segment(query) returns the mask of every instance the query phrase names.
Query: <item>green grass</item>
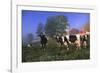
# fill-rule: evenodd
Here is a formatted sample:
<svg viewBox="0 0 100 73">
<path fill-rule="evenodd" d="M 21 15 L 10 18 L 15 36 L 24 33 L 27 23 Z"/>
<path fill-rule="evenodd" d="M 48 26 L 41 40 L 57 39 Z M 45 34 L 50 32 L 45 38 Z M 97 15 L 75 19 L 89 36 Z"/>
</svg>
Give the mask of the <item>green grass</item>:
<svg viewBox="0 0 100 73">
<path fill-rule="evenodd" d="M 42 49 L 40 43 L 41 42 L 38 42 L 34 43 L 32 47 L 30 47 L 30 48 L 24 45 L 22 47 L 22 62 L 32 62 L 47 61 L 55 61 L 70 60 L 79 60 L 86 59 L 90 59 L 90 49 L 88 48 L 84 48 L 84 47 L 80 49 L 82 50 L 75 50 L 75 47 L 74 49 L 71 45 L 72 49 L 68 51 L 66 47 L 67 46 L 64 46 L 60 47 L 56 42 L 55 40 L 51 39 L 49 39 L 48 43 L 44 51 L 43 47 Z"/>
</svg>

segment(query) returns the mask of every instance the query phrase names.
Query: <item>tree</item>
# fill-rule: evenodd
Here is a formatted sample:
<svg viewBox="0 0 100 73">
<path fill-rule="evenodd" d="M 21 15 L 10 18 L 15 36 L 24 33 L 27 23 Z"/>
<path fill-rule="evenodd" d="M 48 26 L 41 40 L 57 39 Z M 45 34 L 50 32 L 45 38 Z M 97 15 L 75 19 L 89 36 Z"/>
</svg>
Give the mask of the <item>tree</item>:
<svg viewBox="0 0 100 73">
<path fill-rule="evenodd" d="M 45 30 L 46 34 L 52 37 L 54 35 L 63 35 L 66 31 L 68 25 L 68 21 L 66 17 L 63 15 L 58 15 L 56 16 L 48 17 L 45 27 Z"/>
<path fill-rule="evenodd" d="M 90 32 L 90 23 L 89 22 L 87 23 L 83 26 L 84 30 L 84 31 L 89 32 Z"/>
<path fill-rule="evenodd" d="M 44 32 L 44 27 L 42 23 L 39 23 L 38 26 L 36 34 L 37 32 L 37 36 L 38 35 Z"/>
</svg>

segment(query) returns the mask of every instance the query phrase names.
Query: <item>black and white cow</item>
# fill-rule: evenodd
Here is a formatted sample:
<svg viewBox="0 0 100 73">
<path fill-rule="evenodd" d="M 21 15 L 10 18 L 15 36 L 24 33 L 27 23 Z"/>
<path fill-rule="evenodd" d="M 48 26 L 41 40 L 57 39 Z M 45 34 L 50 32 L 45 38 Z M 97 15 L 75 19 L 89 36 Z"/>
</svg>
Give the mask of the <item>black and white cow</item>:
<svg viewBox="0 0 100 73">
<path fill-rule="evenodd" d="M 82 34 L 84 35 L 80 35 L 80 42 L 81 40 L 80 44 L 81 42 L 81 47 L 85 47 L 85 48 L 89 46 L 90 44 L 90 35 L 88 34 Z"/>
<path fill-rule="evenodd" d="M 37 35 L 40 37 L 40 41 L 43 49 L 45 50 L 45 49 L 47 42 L 47 37 L 43 34 L 39 34 L 41 35 Z"/>
<path fill-rule="evenodd" d="M 55 38 L 57 42 L 60 46 L 64 45 L 67 46 L 67 50 L 71 49 L 70 46 L 72 47 L 73 45 L 75 49 L 78 50 L 82 48 L 82 47 L 86 47 L 85 48 L 89 46 L 90 44 L 90 34 L 69 34 L 71 35 L 60 36 L 56 36 Z"/>
<path fill-rule="evenodd" d="M 75 49 L 78 50 L 79 50 L 81 45 L 80 46 L 80 41 L 78 33 L 77 35 L 69 35 L 69 45 L 74 46 Z"/>
</svg>

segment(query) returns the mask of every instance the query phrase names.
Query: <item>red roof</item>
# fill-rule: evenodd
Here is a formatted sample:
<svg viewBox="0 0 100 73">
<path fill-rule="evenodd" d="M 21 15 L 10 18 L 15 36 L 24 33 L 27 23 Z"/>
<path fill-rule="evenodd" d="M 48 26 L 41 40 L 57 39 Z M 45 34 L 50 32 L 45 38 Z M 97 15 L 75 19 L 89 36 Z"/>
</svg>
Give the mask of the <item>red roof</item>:
<svg viewBox="0 0 100 73">
<path fill-rule="evenodd" d="M 84 29 L 80 30 L 80 34 L 82 34 L 87 33 L 83 30 Z"/>
<path fill-rule="evenodd" d="M 72 28 L 73 29 L 69 30 L 69 33 L 72 34 L 78 34 L 80 31 L 78 29 Z"/>
</svg>

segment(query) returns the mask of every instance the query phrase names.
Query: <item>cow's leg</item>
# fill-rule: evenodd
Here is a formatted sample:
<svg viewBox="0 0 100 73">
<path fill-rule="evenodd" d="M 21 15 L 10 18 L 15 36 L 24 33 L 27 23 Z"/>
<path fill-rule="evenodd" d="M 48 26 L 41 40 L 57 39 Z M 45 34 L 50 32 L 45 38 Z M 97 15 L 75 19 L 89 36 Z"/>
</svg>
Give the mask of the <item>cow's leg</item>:
<svg viewBox="0 0 100 73">
<path fill-rule="evenodd" d="M 62 46 L 61 41 L 59 45 L 60 46 L 59 48 L 61 51 Z"/>
<path fill-rule="evenodd" d="M 61 49 L 63 47 L 63 43 L 61 41 Z"/>
<path fill-rule="evenodd" d="M 85 42 L 81 41 L 81 48 L 83 48 L 84 44 L 84 43 Z"/>
<path fill-rule="evenodd" d="M 58 47 L 62 46 L 61 45 L 60 42 L 57 43 Z"/>
<path fill-rule="evenodd" d="M 44 42 L 44 50 L 45 52 L 46 45 Z"/>
<path fill-rule="evenodd" d="M 43 45 L 42 43 L 42 47 L 43 49 Z"/>
<path fill-rule="evenodd" d="M 84 43 L 85 48 L 87 48 L 87 44 L 85 40 Z"/>
<path fill-rule="evenodd" d="M 46 45 L 47 44 L 43 43 L 43 51 L 45 51 Z"/>
<path fill-rule="evenodd" d="M 80 46 L 80 41 L 77 41 L 75 42 L 76 46 L 76 50 L 80 50 L 81 49 Z"/>
<path fill-rule="evenodd" d="M 69 45 L 67 43 L 67 51 L 69 51 Z"/>
<path fill-rule="evenodd" d="M 68 51 L 69 49 L 68 44 L 65 40 L 64 44 L 66 47 Z"/>
<path fill-rule="evenodd" d="M 43 42 L 42 44 L 41 42 L 42 48 L 43 50 L 44 47 Z"/>
</svg>

